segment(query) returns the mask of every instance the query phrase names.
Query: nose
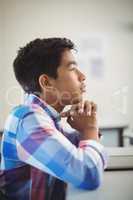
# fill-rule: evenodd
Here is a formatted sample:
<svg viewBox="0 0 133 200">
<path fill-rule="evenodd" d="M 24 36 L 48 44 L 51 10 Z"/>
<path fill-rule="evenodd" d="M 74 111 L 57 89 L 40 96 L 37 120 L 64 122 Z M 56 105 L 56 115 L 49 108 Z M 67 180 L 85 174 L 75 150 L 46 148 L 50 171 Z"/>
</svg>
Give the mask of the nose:
<svg viewBox="0 0 133 200">
<path fill-rule="evenodd" d="M 86 76 L 80 71 L 79 72 L 79 80 L 81 81 L 85 81 L 86 80 Z"/>
</svg>

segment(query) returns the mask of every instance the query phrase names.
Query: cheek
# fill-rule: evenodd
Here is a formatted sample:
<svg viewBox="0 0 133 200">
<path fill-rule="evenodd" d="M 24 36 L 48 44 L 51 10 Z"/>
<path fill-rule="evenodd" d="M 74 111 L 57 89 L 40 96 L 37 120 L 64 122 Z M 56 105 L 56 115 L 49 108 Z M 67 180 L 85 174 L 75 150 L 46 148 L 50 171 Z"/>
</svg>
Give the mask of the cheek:
<svg viewBox="0 0 133 200">
<path fill-rule="evenodd" d="M 80 85 L 80 83 L 76 74 L 74 73 L 70 73 L 66 72 L 66 73 L 61 74 L 59 79 L 58 80 L 57 85 L 56 85 L 59 90 L 61 91 L 65 91 L 74 92 L 74 91 L 79 89 Z"/>
<path fill-rule="evenodd" d="M 77 85 L 79 84 L 78 76 L 74 73 L 72 73 L 68 75 L 63 78 L 65 80 L 63 81 L 70 85 L 72 84 Z"/>
<path fill-rule="evenodd" d="M 76 90 L 76 86 L 78 88 L 79 87 L 79 83 L 76 77 L 72 76 L 70 76 L 66 78 L 63 80 L 62 86 L 68 90 L 70 90 L 70 91 L 74 89 L 75 88 Z"/>
</svg>

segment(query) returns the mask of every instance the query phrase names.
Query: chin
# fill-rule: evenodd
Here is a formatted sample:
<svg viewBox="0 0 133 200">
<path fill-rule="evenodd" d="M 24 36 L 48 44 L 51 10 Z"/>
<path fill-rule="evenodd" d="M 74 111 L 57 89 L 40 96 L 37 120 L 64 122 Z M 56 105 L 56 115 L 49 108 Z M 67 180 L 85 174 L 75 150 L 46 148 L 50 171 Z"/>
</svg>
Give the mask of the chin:
<svg viewBox="0 0 133 200">
<path fill-rule="evenodd" d="M 80 96 L 76 97 L 70 100 L 69 98 L 69 100 L 63 99 L 61 103 L 62 106 L 73 105 L 73 104 L 77 104 L 82 101 L 82 97 L 81 96 L 79 97 Z"/>
<path fill-rule="evenodd" d="M 71 98 L 69 95 L 68 99 L 66 95 L 66 97 L 61 99 L 60 102 L 61 105 L 64 106 L 70 105 L 77 104 L 83 100 L 83 94 L 81 93 L 75 93 L 71 95 Z"/>
<path fill-rule="evenodd" d="M 77 104 L 81 102 L 83 100 L 83 96 L 81 95 L 79 95 L 75 97 L 71 100 L 71 106 L 73 104 Z"/>
</svg>

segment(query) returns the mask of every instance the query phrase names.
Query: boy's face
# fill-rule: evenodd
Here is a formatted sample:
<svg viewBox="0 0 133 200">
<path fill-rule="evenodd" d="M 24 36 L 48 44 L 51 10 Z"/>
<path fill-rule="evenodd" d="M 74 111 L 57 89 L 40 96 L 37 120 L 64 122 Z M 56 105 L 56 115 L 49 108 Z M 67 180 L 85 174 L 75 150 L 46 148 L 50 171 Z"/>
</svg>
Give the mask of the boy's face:
<svg viewBox="0 0 133 200">
<path fill-rule="evenodd" d="M 52 84 L 55 89 L 57 92 L 58 99 L 61 105 L 71 105 L 80 102 L 82 99 L 83 92 L 85 92 L 85 83 L 84 85 L 85 78 L 84 74 L 79 71 L 81 70 L 79 70 L 73 54 L 72 51 L 68 50 L 65 50 L 62 55 L 62 57 L 60 65 L 58 68 L 57 72 L 58 76 L 57 78 L 52 80 Z"/>
</svg>

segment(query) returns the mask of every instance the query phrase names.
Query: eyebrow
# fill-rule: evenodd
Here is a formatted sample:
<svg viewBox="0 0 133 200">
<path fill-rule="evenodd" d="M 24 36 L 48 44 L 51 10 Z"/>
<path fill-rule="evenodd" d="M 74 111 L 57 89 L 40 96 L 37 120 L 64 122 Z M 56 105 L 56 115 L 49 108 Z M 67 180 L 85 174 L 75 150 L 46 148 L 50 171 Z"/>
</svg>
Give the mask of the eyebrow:
<svg viewBox="0 0 133 200">
<path fill-rule="evenodd" d="M 75 61 L 71 61 L 67 64 L 67 68 L 68 67 L 73 64 L 73 65 L 77 65 L 77 62 Z"/>
</svg>

